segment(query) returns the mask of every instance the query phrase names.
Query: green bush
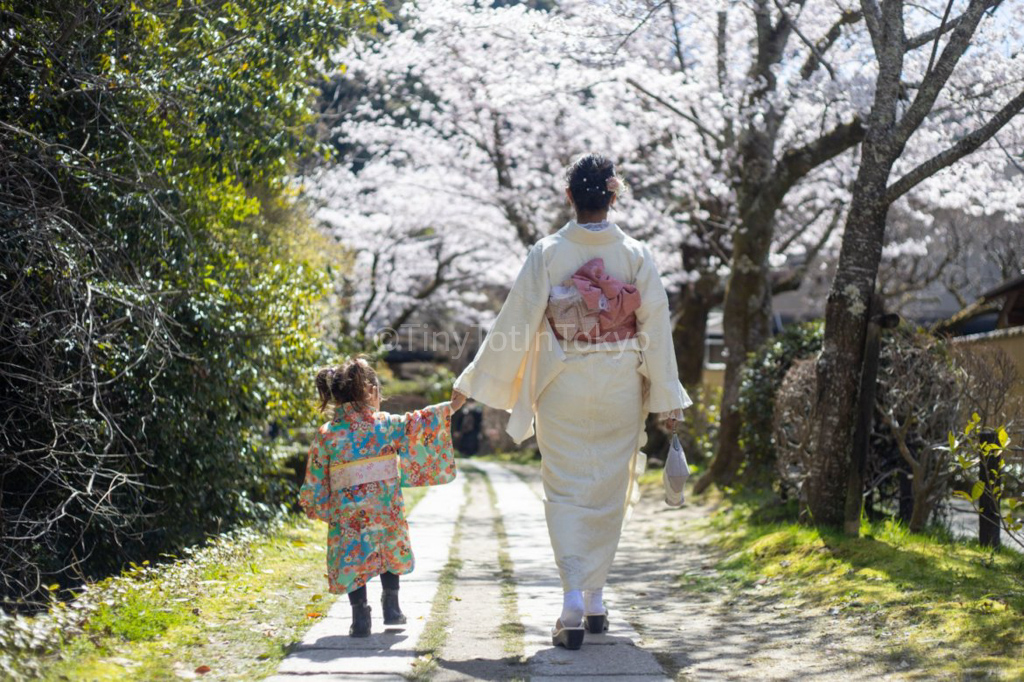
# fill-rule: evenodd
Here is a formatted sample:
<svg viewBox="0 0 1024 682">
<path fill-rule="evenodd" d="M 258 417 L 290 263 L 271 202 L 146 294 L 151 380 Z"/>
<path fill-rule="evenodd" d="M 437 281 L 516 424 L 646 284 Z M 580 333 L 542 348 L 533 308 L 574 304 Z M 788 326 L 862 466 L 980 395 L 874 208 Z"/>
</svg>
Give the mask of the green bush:
<svg viewBox="0 0 1024 682">
<path fill-rule="evenodd" d="M 742 422 L 740 440 L 746 456 L 747 466 L 763 474 L 773 470 L 776 457 L 773 435 L 773 418 L 776 396 L 787 373 L 795 360 L 809 358 L 817 354 L 821 349 L 823 334 L 823 324 L 820 320 L 787 326 L 781 333 L 770 339 L 749 358 L 743 371 L 739 400 Z"/>
<path fill-rule="evenodd" d="M 716 449 L 720 419 L 719 413 L 722 394 L 722 388 L 700 385 L 690 389 L 690 396 L 694 404 L 684 412 L 685 417 L 681 428 L 680 437 L 688 463 L 692 465 L 702 466 L 712 458 Z"/>
<path fill-rule="evenodd" d="M 275 515 L 289 486 L 275 471 L 264 435 L 270 424 L 286 425 L 308 410 L 309 369 L 323 358 L 321 339 L 329 248 L 312 228 L 287 178 L 297 161 L 319 151 L 306 130 L 312 121 L 313 79 L 352 30 L 372 25 L 380 11 L 377 4 L 330 0 L 242 0 L 208 3 L 195 0 L 114 0 L 109 3 L 0 0 L 5 29 L 0 35 L 0 224 L 0 414 L 4 438 L 0 475 L 0 599 L 15 600 L 45 594 L 38 586 L 115 571 L 128 559 L 181 547 L 242 520 Z"/>
</svg>

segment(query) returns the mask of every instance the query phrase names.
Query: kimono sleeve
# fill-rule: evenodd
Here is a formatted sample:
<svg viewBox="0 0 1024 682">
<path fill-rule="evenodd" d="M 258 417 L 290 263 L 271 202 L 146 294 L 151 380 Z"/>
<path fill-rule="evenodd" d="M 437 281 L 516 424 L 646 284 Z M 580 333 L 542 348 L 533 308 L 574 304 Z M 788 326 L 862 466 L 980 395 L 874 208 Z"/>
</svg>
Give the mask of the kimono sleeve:
<svg viewBox="0 0 1024 682">
<path fill-rule="evenodd" d="M 314 438 L 309 451 L 304 481 L 300 488 L 299 499 L 300 505 L 310 518 L 327 521 L 330 504 L 330 482 L 328 474 L 329 455 L 324 451 L 322 434 L 318 432 Z"/>
<path fill-rule="evenodd" d="M 537 332 L 543 323 L 550 292 L 550 286 L 543 249 L 536 244 L 531 250 L 495 320 L 475 358 L 454 383 L 455 389 L 493 408 L 511 410 L 517 401 L 522 385 L 525 363 Z"/>
<path fill-rule="evenodd" d="M 653 413 L 670 412 L 692 406 L 692 401 L 679 381 L 679 374 L 673 343 L 668 298 L 652 254 L 645 246 L 643 253 L 643 261 L 638 272 L 635 284 L 640 292 L 641 306 L 636 312 L 638 334 L 642 347 L 650 385 L 648 410 Z"/>
<path fill-rule="evenodd" d="M 398 445 L 400 480 L 401 487 L 414 487 L 440 485 L 451 482 L 456 477 L 455 455 L 451 434 L 452 407 L 450 402 L 444 402 L 401 415 L 389 415 Z"/>
</svg>

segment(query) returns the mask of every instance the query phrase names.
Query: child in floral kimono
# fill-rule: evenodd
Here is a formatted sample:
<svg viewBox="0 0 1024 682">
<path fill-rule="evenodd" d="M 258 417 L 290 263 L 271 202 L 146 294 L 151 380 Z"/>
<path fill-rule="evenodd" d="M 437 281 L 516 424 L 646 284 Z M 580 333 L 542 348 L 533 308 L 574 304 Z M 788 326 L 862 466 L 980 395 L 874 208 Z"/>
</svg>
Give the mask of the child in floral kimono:
<svg viewBox="0 0 1024 682">
<path fill-rule="evenodd" d="M 332 420 L 320 427 L 311 445 L 304 482 L 300 491 L 300 504 L 309 516 L 329 523 L 327 562 L 330 593 L 347 593 L 352 607 L 351 636 L 366 637 L 371 631 L 371 610 L 367 602 L 366 583 L 379 574 L 383 586 L 382 607 L 385 625 L 403 624 L 407 621 L 398 604 L 399 576 L 412 572 L 414 565 L 401 488 L 449 483 L 456 475 L 450 429 L 451 415 L 464 401 L 441 403 L 398 416 L 379 411 L 381 397 L 378 377 L 364 358 L 352 358 L 339 367 L 321 370 L 316 378 L 321 411 L 332 415 Z"/>
</svg>

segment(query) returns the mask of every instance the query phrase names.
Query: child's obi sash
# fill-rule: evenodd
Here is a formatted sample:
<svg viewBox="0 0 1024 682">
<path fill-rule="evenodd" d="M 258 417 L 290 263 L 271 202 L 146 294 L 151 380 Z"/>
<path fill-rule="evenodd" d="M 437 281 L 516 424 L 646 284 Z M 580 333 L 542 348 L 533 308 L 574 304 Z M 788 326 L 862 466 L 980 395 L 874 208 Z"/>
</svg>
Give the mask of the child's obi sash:
<svg viewBox="0 0 1024 682">
<path fill-rule="evenodd" d="M 333 463 L 330 468 L 330 484 L 332 491 L 372 482 L 389 480 L 398 478 L 399 474 L 398 465 L 398 454 L 388 454 L 346 462 Z"/>
</svg>

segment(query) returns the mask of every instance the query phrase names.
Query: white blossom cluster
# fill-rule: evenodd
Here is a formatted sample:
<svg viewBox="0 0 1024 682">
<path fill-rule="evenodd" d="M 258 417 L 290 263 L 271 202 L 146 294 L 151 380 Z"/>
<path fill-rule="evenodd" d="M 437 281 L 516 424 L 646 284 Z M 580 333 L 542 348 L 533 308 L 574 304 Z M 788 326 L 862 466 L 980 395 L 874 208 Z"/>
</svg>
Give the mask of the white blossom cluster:
<svg viewBox="0 0 1024 682">
<path fill-rule="evenodd" d="M 358 152 L 311 177 L 305 185 L 323 206 L 318 217 L 356 256 L 349 309 L 353 323 L 370 331 L 387 326 L 412 307 L 433 306 L 464 322 L 479 321 L 486 291 L 508 287 L 532 242 L 560 227 L 571 215 L 564 196 L 563 168 L 577 155 L 591 150 L 612 157 L 632 189 L 610 218 L 653 247 L 667 286 L 675 290 L 707 274 L 727 278 L 731 240 L 742 224 L 738 214 L 745 134 L 770 132 L 776 164 L 833 128 L 867 116 L 875 85 L 874 48 L 863 20 L 840 21 L 844 15 L 860 12 L 860 3 L 825 0 L 769 5 L 773 25 L 786 14 L 796 28 L 770 69 L 773 84 L 751 76 L 760 37 L 752 4 L 720 0 L 698 4 L 564 0 L 551 12 L 459 0 L 419 0 L 403 3 L 401 13 L 375 36 L 351 42 L 343 53 L 346 75 L 377 95 L 364 98 L 336 122 L 335 135 Z M 894 180 L 975 128 L 1023 87 L 1024 1 L 1015 0 L 984 20 L 976 40 L 894 171 Z M 1000 214 L 1018 220 L 1024 217 L 1024 182 L 1021 175 L 1024 123 L 1019 116 L 978 152 L 922 184 L 900 200 L 900 211 L 954 210 L 977 216 Z M 859 160 L 856 147 L 815 168 L 789 189 L 775 216 L 771 266 L 834 257 Z M 928 0 L 906 9 L 906 34 L 911 38 L 936 27 L 947 3 Z M 908 54 L 905 85 L 908 103 L 929 65 L 933 42 Z M 686 248 L 704 253 L 698 264 L 685 267 L 681 253 Z M 927 247 L 917 242 L 889 247 L 886 255 Z M 824 47 L 830 30 L 838 24 L 840 33 Z M 967 4 L 957 0 L 950 13 L 955 17 Z"/>
</svg>

